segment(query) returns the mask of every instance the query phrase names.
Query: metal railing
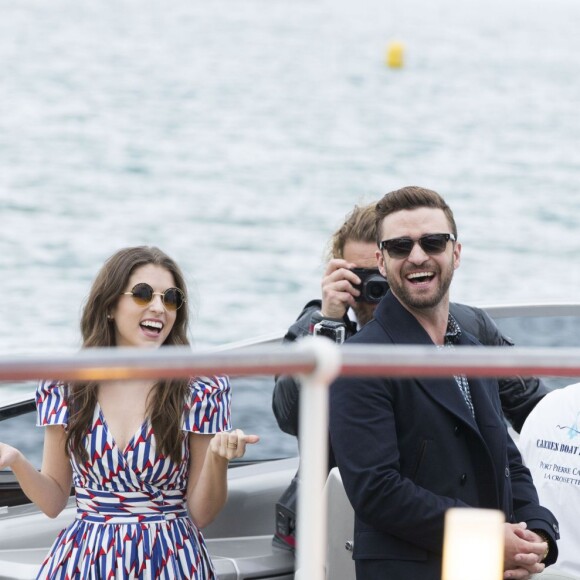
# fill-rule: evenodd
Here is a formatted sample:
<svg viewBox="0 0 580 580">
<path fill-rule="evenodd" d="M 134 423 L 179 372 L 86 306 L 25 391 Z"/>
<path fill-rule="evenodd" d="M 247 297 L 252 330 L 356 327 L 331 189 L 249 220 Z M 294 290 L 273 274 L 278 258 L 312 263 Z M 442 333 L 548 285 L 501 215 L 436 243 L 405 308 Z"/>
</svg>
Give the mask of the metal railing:
<svg viewBox="0 0 580 580">
<path fill-rule="evenodd" d="M 306 374 L 316 371 L 324 362 L 321 357 L 329 354 L 328 340 L 308 338 L 296 343 L 245 348 L 238 351 L 224 350 L 193 351 L 186 347 L 170 347 L 147 351 L 136 349 L 89 349 L 70 354 L 51 354 L 8 356 L 0 356 L 0 382 L 38 380 L 44 378 L 57 378 L 63 380 L 111 380 L 197 376 L 220 373 L 236 376 L 280 374 Z M 340 368 L 336 373 L 346 376 L 449 376 L 461 372 L 474 376 L 501 376 L 537 374 L 547 376 L 575 376 L 580 374 L 580 347 L 513 347 L 507 348 L 471 346 L 464 346 L 458 349 L 437 349 L 432 346 L 404 345 L 374 345 L 346 344 L 339 348 Z M 332 352 L 338 349 L 330 342 Z"/>
<path fill-rule="evenodd" d="M 70 355 L 63 354 L 13 357 L 0 357 L 0 381 L 21 381 L 48 378 L 64 380 L 103 380 L 141 378 L 166 378 L 220 374 L 236 376 L 282 374 L 300 375 L 302 383 L 300 405 L 301 469 L 301 488 L 309 491 L 299 495 L 297 541 L 297 566 L 302 579 L 323 580 L 326 536 L 326 506 L 321 496 L 326 476 L 327 455 L 328 401 L 327 391 L 330 384 L 338 374 L 352 376 L 406 376 L 421 377 L 450 376 L 461 372 L 471 376 L 500 376 L 527 375 L 580 377 L 580 348 L 526 348 L 464 347 L 451 350 L 425 346 L 344 345 L 340 348 L 324 338 L 308 338 L 296 344 L 244 348 L 239 350 L 194 352 L 186 348 L 163 348 L 152 351 L 137 349 L 89 349 Z"/>
</svg>

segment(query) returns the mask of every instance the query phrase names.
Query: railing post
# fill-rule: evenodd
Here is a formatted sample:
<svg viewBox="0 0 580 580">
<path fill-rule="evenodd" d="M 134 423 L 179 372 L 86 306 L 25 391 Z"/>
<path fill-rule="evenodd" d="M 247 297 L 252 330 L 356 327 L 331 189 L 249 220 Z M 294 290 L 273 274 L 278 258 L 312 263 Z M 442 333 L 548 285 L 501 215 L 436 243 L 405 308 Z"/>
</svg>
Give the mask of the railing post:
<svg viewBox="0 0 580 580">
<path fill-rule="evenodd" d="M 317 361 L 316 369 L 310 374 L 300 376 L 299 439 L 300 463 L 300 477 L 298 498 L 296 564 L 297 573 L 295 577 L 304 580 L 324 580 L 325 574 L 327 509 L 323 496 L 323 488 L 326 480 L 328 468 L 328 397 L 329 385 L 340 372 L 341 362 L 340 351 L 337 345 L 325 338 L 307 337 L 300 342 L 300 348 L 314 350 Z"/>
</svg>

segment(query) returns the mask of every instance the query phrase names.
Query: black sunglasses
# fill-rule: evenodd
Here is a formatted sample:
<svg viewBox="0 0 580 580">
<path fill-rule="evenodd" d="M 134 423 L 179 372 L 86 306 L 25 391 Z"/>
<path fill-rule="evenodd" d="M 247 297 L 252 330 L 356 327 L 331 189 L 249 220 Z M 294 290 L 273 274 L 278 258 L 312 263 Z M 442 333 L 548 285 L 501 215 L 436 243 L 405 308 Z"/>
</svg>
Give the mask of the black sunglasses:
<svg viewBox="0 0 580 580">
<path fill-rule="evenodd" d="M 386 250 L 388 254 L 391 258 L 400 259 L 408 257 L 412 251 L 415 244 L 418 243 L 424 252 L 429 255 L 434 255 L 439 254 L 445 251 L 447 242 L 450 241 L 455 242 L 456 238 L 453 234 L 447 233 L 439 233 L 435 234 L 429 234 L 422 236 L 417 240 L 407 237 L 394 238 L 381 241 L 379 246 L 382 250 Z"/>
<path fill-rule="evenodd" d="M 133 287 L 131 291 L 122 293 L 122 295 L 131 295 L 136 304 L 143 307 L 151 303 L 155 295 L 161 296 L 164 307 L 169 311 L 177 311 L 186 302 L 184 293 L 179 289 L 174 287 L 166 289 L 164 292 L 154 292 L 153 288 L 148 283 L 138 283 Z"/>
</svg>

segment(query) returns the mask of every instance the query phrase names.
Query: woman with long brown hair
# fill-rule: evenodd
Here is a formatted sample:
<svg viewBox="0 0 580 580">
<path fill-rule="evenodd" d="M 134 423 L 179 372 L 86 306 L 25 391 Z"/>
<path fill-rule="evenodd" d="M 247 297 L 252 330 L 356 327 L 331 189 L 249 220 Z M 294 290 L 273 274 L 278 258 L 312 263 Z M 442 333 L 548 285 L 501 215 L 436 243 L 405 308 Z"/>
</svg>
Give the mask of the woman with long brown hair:
<svg viewBox="0 0 580 580">
<path fill-rule="evenodd" d="M 226 502 L 228 460 L 244 455 L 246 445 L 259 441 L 256 435 L 246 435 L 240 430 L 230 431 L 230 385 L 226 376 L 152 381 L 144 380 L 108 381 L 67 384 L 57 381 L 42 381 L 37 390 L 38 424 L 46 427 L 42 467 L 39 473 L 14 447 L 0 443 L 0 468 L 11 467 L 25 493 L 47 516 L 56 517 L 66 505 L 72 483 L 75 488 L 77 511 L 75 522 L 60 532 L 41 568 L 37 578 L 175 578 L 207 580 L 216 578 L 200 529 L 212 521 Z M 188 305 L 185 281 L 176 263 L 158 248 L 141 246 L 122 249 L 109 258 L 97 275 L 82 314 L 81 327 L 84 347 L 123 347 L 156 348 L 168 345 L 187 345 Z"/>
</svg>

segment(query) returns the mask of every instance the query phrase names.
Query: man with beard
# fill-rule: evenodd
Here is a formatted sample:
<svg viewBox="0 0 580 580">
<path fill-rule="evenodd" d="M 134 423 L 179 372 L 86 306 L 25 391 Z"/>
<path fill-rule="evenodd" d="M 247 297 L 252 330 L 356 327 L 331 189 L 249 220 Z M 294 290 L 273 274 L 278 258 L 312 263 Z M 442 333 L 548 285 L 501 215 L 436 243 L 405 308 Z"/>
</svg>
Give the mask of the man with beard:
<svg viewBox="0 0 580 580">
<path fill-rule="evenodd" d="M 347 215 L 343 224 L 332 236 L 329 243 L 328 262 L 321 282 L 322 300 L 313 300 L 307 303 L 297 319 L 288 330 L 284 342 L 291 342 L 317 331 L 325 331 L 326 335 L 339 342 L 352 336 L 372 318 L 379 301 L 389 287 L 377 268 L 376 248 L 377 233 L 375 210 L 376 202 L 362 206 L 357 206 Z M 503 411 L 515 430 L 519 432 L 528 414 L 547 392 L 545 385 L 536 377 L 506 377 L 499 380 L 499 388 Z M 293 436 L 298 436 L 299 410 L 299 383 L 294 377 L 284 375 L 277 377 L 273 393 L 272 405 L 274 414 L 281 430 Z M 464 330 L 472 334 L 483 344 L 490 346 L 512 346 L 513 342 L 502 334 L 493 321 L 483 310 L 454 302 L 450 307 L 454 318 Z M 278 520 L 276 528 L 275 543 L 283 547 L 294 547 L 294 539 L 296 488 L 297 480 L 296 479 L 282 497 L 277 514 Z M 373 284 L 373 292 L 361 292 L 361 279 L 352 268 L 364 268 L 366 288 Z M 329 470 L 336 465 L 331 448 L 329 456 Z"/>
<path fill-rule="evenodd" d="M 532 479 L 504 425 L 497 380 L 468 378 L 462 375 L 443 379 L 358 378 L 340 377 L 330 389 L 330 430 L 332 447 L 347 494 L 355 512 L 354 560 L 358 580 L 440 579 L 444 516 L 448 507 L 496 508 L 505 512 L 504 578 L 527 578 L 557 560 L 558 523 L 550 511 L 540 505 Z M 391 289 L 375 309 L 374 319 L 348 340 L 353 343 L 435 345 L 441 348 L 481 344 L 449 311 L 449 290 L 455 269 L 460 265 L 461 247 L 452 210 L 436 192 L 418 187 L 408 187 L 386 194 L 376 206 L 377 262 Z"/>
</svg>

